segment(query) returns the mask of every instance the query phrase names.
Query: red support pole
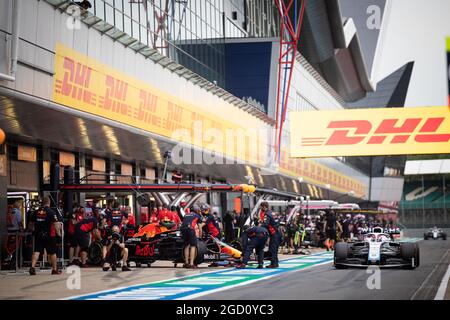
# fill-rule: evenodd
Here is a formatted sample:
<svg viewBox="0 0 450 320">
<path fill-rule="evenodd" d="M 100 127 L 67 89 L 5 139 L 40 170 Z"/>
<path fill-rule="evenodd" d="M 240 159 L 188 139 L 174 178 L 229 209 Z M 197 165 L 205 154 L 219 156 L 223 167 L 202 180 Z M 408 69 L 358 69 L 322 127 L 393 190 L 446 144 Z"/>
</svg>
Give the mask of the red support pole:
<svg viewBox="0 0 450 320">
<path fill-rule="evenodd" d="M 284 1 L 275 0 L 276 6 L 281 16 L 280 31 L 280 47 L 278 75 L 278 83 L 276 115 L 276 132 L 274 145 L 277 163 L 280 161 L 281 147 L 281 142 L 283 127 L 287 113 L 290 89 L 295 62 L 298 44 L 300 37 L 303 18 L 305 10 L 306 0 L 302 0 L 301 12 L 298 20 L 297 29 L 294 30 L 289 14 L 289 10 L 291 9 L 294 0 L 289 0 L 287 7 Z M 289 73 L 284 81 L 287 82 L 287 87 L 285 92 L 281 93 L 281 77 L 282 65 L 285 65 L 284 69 L 289 69 Z M 289 61 L 283 61 L 283 59 L 290 54 L 291 54 Z M 285 34 L 286 30 L 289 34 L 289 39 L 285 39 Z M 282 102 L 282 113 L 280 117 L 280 102 Z M 284 51 L 284 46 L 288 47 Z"/>
</svg>

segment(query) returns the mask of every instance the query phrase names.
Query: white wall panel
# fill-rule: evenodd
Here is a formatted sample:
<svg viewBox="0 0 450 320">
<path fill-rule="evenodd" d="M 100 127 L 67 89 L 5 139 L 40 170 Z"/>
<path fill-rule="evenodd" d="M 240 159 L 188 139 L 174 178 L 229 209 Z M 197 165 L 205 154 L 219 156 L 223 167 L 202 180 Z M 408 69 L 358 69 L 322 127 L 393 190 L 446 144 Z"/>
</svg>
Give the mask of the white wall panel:
<svg viewBox="0 0 450 320">
<path fill-rule="evenodd" d="M 125 67 L 125 51 L 124 47 L 121 43 L 117 42 L 113 42 L 113 48 L 114 48 L 112 52 L 113 63 L 112 64 L 113 68 L 114 68 L 121 72 L 126 72 Z"/>
<path fill-rule="evenodd" d="M 19 33 L 20 37 L 25 39 L 34 43 L 36 42 L 37 26 L 38 15 L 37 12 L 38 5 L 38 1 L 32 1 L 27 0 L 21 1 L 20 20 L 19 29 L 20 29 Z"/>
<path fill-rule="evenodd" d="M 68 15 L 64 14 L 60 14 L 58 11 L 54 13 L 60 16 L 59 22 L 58 20 L 59 25 L 55 24 L 55 28 L 59 28 L 59 42 L 60 42 L 64 45 L 72 48 L 73 47 L 74 37 L 74 30 L 70 28 L 67 28 L 67 19 Z"/>
<path fill-rule="evenodd" d="M 17 69 L 17 74 L 15 84 L 15 88 L 16 90 L 25 92 L 29 93 L 33 93 L 33 81 L 34 79 L 33 74 L 33 70 L 20 64 L 18 64 Z"/>
<path fill-rule="evenodd" d="M 54 51 L 56 43 L 57 43 L 61 42 L 62 34 L 61 25 L 62 27 L 61 20 L 63 19 L 63 15 L 62 15 L 56 10 L 54 10 L 53 13 L 53 22 L 54 28 L 53 30 L 55 43 L 49 48 L 47 48 L 53 51 Z M 48 19 L 51 19 L 51 17 L 48 17 Z"/>
<path fill-rule="evenodd" d="M 74 29 L 73 34 L 73 43 L 74 49 L 83 54 L 86 55 L 88 51 L 88 43 L 89 35 L 88 37 L 89 30 L 87 26 L 85 24 L 81 23 L 81 27 L 78 29 Z"/>
<path fill-rule="evenodd" d="M 0 3 L 0 29 L 10 33 L 11 31 L 11 18 L 12 6 L 11 4 L 12 0 L 1 0 Z"/>
<path fill-rule="evenodd" d="M 101 59 L 101 41 L 102 35 L 98 32 L 89 32 L 88 34 L 87 55 L 93 59 L 100 61 Z"/>
<path fill-rule="evenodd" d="M 38 2 L 37 14 L 40 18 L 36 22 L 37 28 L 37 32 L 36 36 L 37 44 L 43 47 L 51 48 L 54 42 L 55 42 L 54 23 L 53 15 L 55 10 L 47 3 L 43 1 Z"/>
<path fill-rule="evenodd" d="M 52 97 L 53 82 L 52 77 L 50 77 L 46 74 L 39 71 L 33 71 L 34 75 L 33 88 L 33 94 L 39 97 L 46 99 L 51 99 Z"/>
<path fill-rule="evenodd" d="M 0 73 L 8 74 L 9 70 L 9 63 L 10 65 L 9 59 L 9 55 L 10 47 L 9 42 L 6 41 L 5 37 L 0 37 Z M 0 35 L 4 35 L 1 32 Z"/>
<path fill-rule="evenodd" d="M 46 71 L 53 72 L 54 70 L 54 54 L 48 51 L 38 48 L 35 50 L 36 54 L 35 59 L 36 65 L 40 67 L 44 70 Z"/>
<path fill-rule="evenodd" d="M 101 54 L 102 62 L 107 65 L 112 66 L 113 62 L 113 53 L 112 55 L 113 49 L 113 43 L 112 39 L 107 36 L 102 36 L 101 39 Z M 98 32 L 98 31 L 91 29 L 90 33 L 91 32 Z"/>
<path fill-rule="evenodd" d="M 19 60 L 22 60 L 32 64 L 36 64 L 36 47 L 31 44 L 26 42 L 22 40 L 19 40 L 18 52 L 18 56 Z"/>
</svg>

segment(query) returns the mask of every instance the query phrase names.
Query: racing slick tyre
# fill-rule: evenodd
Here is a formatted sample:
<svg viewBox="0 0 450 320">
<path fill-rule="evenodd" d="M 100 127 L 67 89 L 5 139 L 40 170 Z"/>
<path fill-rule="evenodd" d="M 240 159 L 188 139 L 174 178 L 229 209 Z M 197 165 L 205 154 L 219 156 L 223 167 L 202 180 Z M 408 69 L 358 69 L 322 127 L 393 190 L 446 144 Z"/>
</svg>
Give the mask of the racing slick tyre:
<svg viewBox="0 0 450 320">
<path fill-rule="evenodd" d="M 446 233 L 442 233 L 442 240 L 446 240 L 447 238 L 447 234 Z"/>
<path fill-rule="evenodd" d="M 415 266 L 418 267 L 419 267 L 420 263 L 420 251 L 418 243 L 415 243 Z"/>
<path fill-rule="evenodd" d="M 88 259 L 91 264 L 96 265 L 100 265 L 103 259 L 103 246 L 100 241 L 94 241 L 96 242 L 92 242 L 88 249 Z"/>
<path fill-rule="evenodd" d="M 411 265 L 405 266 L 406 269 L 415 269 L 417 262 L 417 258 L 419 254 L 419 249 L 416 243 L 401 243 L 400 248 L 400 254 L 402 259 L 409 261 L 411 261 Z"/>
<path fill-rule="evenodd" d="M 204 255 L 208 252 L 207 247 L 205 242 L 201 240 L 198 240 L 197 245 L 197 255 L 195 261 L 195 265 L 197 265 L 201 264 L 204 260 Z"/>
<path fill-rule="evenodd" d="M 426 234 L 424 234 L 424 240 L 428 240 L 428 235 Z"/>
<path fill-rule="evenodd" d="M 335 244 L 334 259 L 334 265 L 336 269 L 343 269 L 347 268 L 347 266 L 340 264 L 344 262 L 345 262 L 348 257 L 349 249 L 349 247 L 348 243 L 343 242 L 339 242 Z"/>
<path fill-rule="evenodd" d="M 206 243 L 202 240 L 198 239 L 197 244 L 197 254 L 194 263 L 196 266 L 204 262 L 204 256 L 208 251 Z M 184 259 L 184 251 L 183 253 L 183 261 Z"/>
<path fill-rule="evenodd" d="M 234 240 L 230 242 L 230 246 L 242 252 L 243 250 L 241 242 L 238 240 Z"/>
</svg>

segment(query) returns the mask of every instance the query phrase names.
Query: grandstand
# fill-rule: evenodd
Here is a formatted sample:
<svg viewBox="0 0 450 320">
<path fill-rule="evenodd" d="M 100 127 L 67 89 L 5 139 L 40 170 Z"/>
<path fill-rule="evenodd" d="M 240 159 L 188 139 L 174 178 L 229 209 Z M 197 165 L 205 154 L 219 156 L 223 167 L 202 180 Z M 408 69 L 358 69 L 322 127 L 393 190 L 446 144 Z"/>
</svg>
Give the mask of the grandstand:
<svg viewBox="0 0 450 320">
<path fill-rule="evenodd" d="M 435 225 L 442 227 L 450 227 L 450 217 L 449 219 L 450 207 L 450 177 L 443 175 L 430 175 L 426 176 L 420 175 L 410 176 L 405 182 L 399 212 L 401 222 L 408 227 L 431 227 Z"/>
</svg>

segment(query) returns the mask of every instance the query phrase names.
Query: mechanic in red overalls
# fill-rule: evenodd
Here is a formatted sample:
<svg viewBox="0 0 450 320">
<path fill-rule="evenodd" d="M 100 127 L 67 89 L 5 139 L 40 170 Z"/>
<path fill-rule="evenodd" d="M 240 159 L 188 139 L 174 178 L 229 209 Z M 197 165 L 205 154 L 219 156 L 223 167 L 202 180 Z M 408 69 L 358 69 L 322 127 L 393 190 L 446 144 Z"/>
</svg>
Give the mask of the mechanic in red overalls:
<svg viewBox="0 0 450 320">
<path fill-rule="evenodd" d="M 205 227 L 208 235 L 210 235 L 216 238 L 219 237 L 221 230 L 220 232 L 220 227 L 216 218 L 210 211 L 210 206 L 207 204 L 202 204 L 200 207 L 201 212 L 204 218 L 205 223 Z"/>
<path fill-rule="evenodd" d="M 175 207 L 172 207 L 172 210 L 168 210 L 167 205 L 164 204 L 162 208 L 159 212 L 157 217 L 159 222 L 164 221 L 170 221 L 175 223 L 175 225 L 174 229 L 176 229 L 181 222 L 181 221 L 178 215 L 175 211 Z"/>
<path fill-rule="evenodd" d="M 155 223 L 159 222 L 158 217 L 158 210 L 155 206 L 152 210 L 151 215 L 150 213 L 149 223 Z"/>
</svg>

